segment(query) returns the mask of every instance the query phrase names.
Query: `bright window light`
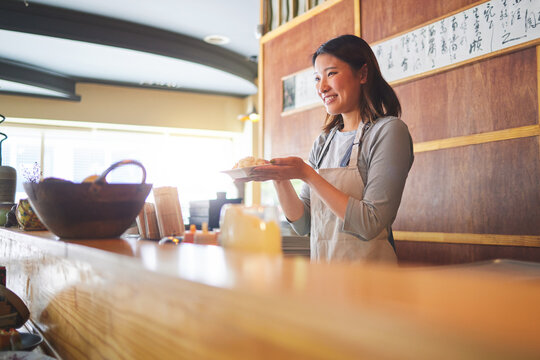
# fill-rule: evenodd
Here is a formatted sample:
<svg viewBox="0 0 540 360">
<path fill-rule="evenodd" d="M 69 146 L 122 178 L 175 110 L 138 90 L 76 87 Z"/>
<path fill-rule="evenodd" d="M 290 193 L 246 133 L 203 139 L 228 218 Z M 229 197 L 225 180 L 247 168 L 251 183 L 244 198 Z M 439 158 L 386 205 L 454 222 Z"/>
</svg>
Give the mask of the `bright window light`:
<svg viewBox="0 0 540 360">
<path fill-rule="evenodd" d="M 187 131 L 167 129 L 167 133 L 156 133 L 156 129 L 145 128 L 141 130 L 131 126 L 127 129 L 121 126 L 116 131 L 109 123 L 104 130 L 89 127 L 69 128 L 39 124 L 15 124 L 11 118 L 11 124 L 4 123 L 2 127 L 9 138 L 3 142 L 3 165 L 13 166 L 18 172 L 16 199 L 27 198 L 21 183 L 25 180 L 24 173 L 30 171 L 35 165 L 40 166 L 44 177 L 54 177 L 79 182 L 89 175 L 100 174 L 114 162 L 126 159 L 138 160 L 145 166 L 147 173 L 147 182 L 157 186 L 175 186 L 178 190 L 184 219 L 187 224 L 189 218 L 189 202 L 195 200 L 215 199 L 217 192 L 226 192 L 228 198 L 238 198 L 238 191 L 229 177 L 219 171 L 232 167 L 244 147 L 241 134 L 223 132 Z M 113 183 L 136 183 L 141 181 L 141 170 L 135 166 L 125 166 L 114 170 L 107 176 L 107 181 Z M 153 202 L 152 193 L 146 201 Z"/>
</svg>

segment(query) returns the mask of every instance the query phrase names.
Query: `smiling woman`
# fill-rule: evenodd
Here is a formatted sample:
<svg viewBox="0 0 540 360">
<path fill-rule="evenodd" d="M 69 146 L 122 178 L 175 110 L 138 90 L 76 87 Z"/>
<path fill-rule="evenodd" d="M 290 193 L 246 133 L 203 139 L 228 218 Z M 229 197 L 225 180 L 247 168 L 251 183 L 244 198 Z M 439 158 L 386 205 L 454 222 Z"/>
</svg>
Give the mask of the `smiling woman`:
<svg viewBox="0 0 540 360">
<path fill-rule="evenodd" d="M 271 165 L 257 167 L 251 170 L 248 179 L 256 181 L 273 180 L 279 200 L 287 219 L 299 235 L 310 235 L 312 261 L 376 261 L 396 264 L 397 260 L 391 226 L 396 216 L 408 173 L 414 158 L 411 138 L 407 126 L 399 119 L 401 108 L 394 91 L 382 77 L 375 57 L 369 45 L 362 39 L 353 35 L 343 35 L 328 41 L 321 45 L 312 56 L 317 92 L 327 110 L 327 119 L 323 131 L 315 141 L 309 155 L 309 164 L 299 157 L 277 158 L 270 160 Z M 291 182 L 295 178 L 305 182 L 298 195 Z"/>
</svg>

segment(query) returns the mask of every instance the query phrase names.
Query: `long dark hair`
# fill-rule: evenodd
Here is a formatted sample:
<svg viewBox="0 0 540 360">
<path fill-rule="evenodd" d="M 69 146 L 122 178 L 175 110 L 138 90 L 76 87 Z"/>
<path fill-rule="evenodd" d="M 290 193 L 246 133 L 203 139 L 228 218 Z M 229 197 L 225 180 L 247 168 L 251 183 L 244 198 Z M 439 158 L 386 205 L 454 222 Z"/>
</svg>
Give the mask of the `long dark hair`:
<svg viewBox="0 0 540 360">
<path fill-rule="evenodd" d="M 361 88 L 361 93 L 359 101 L 361 118 L 365 121 L 373 122 L 381 117 L 388 116 L 394 116 L 399 117 L 401 114 L 401 107 L 398 99 L 394 91 L 382 76 L 377 60 L 370 46 L 362 38 L 352 35 L 343 35 L 323 43 L 312 56 L 312 62 L 315 66 L 315 61 L 318 56 L 322 54 L 326 54 L 331 55 L 347 63 L 354 71 L 359 71 L 364 64 L 367 66 L 367 81 Z M 335 115 L 328 114 L 323 129 L 326 133 L 336 126 L 343 127 L 343 119 L 341 114 Z"/>
</svg>

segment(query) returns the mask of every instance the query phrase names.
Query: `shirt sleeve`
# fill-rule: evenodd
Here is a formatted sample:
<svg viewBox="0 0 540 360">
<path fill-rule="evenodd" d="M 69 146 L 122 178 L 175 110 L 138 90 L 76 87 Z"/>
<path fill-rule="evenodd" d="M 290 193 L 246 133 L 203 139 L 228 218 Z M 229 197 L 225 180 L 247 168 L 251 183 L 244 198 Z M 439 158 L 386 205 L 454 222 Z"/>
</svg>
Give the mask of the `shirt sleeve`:
<svg viewBox="0 0 540 360">
<path fill-rule="evenodd" d="M 372 134 L 372 138 L 367 149 L 362 148 L 363 156 L 366 156 L 367 178 L 364 189 L 364 194 L 361 200 L 350 197 L 348 202 L 344 221 L 343 230 L 364 240 L 369 240 L 374 238 L 385 228 L 389 227 L 395 219 L 400 203 L 407 176 L 414 160 L 412 141 L 406 124 L 398 118 L 383 125 Z"/>
<path fill-rule="evenodd" d="M 310 189 L 308 185 L 304 183 L 302 186 L 299 196 L 300 200 L 302 201 L 304 206 L 304 210 L 303 214 L 301 218 L 293 222 L 289 222 L 291 226 L 295 231 L 298 235 L 306 235 L 310 233 L 311 220 L 310 209 Z"/>
</svg>

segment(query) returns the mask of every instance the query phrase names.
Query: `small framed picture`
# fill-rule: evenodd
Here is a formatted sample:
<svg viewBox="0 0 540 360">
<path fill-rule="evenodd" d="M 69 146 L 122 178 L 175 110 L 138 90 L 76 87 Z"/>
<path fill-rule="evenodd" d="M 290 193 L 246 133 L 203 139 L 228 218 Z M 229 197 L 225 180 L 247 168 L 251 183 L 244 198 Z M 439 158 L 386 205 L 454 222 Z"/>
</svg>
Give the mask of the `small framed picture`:
<svg viewBox="0 0 540 360">
<path fill-rule="evenodd" d="M 292 76 L 282 80 L 283 86 L 283 104 L 282 111 L 285 111 L 290 110 L 295 108 L 295 89 L 296 85 L 295 82 L 295 78 L 296 77 Z"/>
</svg>

